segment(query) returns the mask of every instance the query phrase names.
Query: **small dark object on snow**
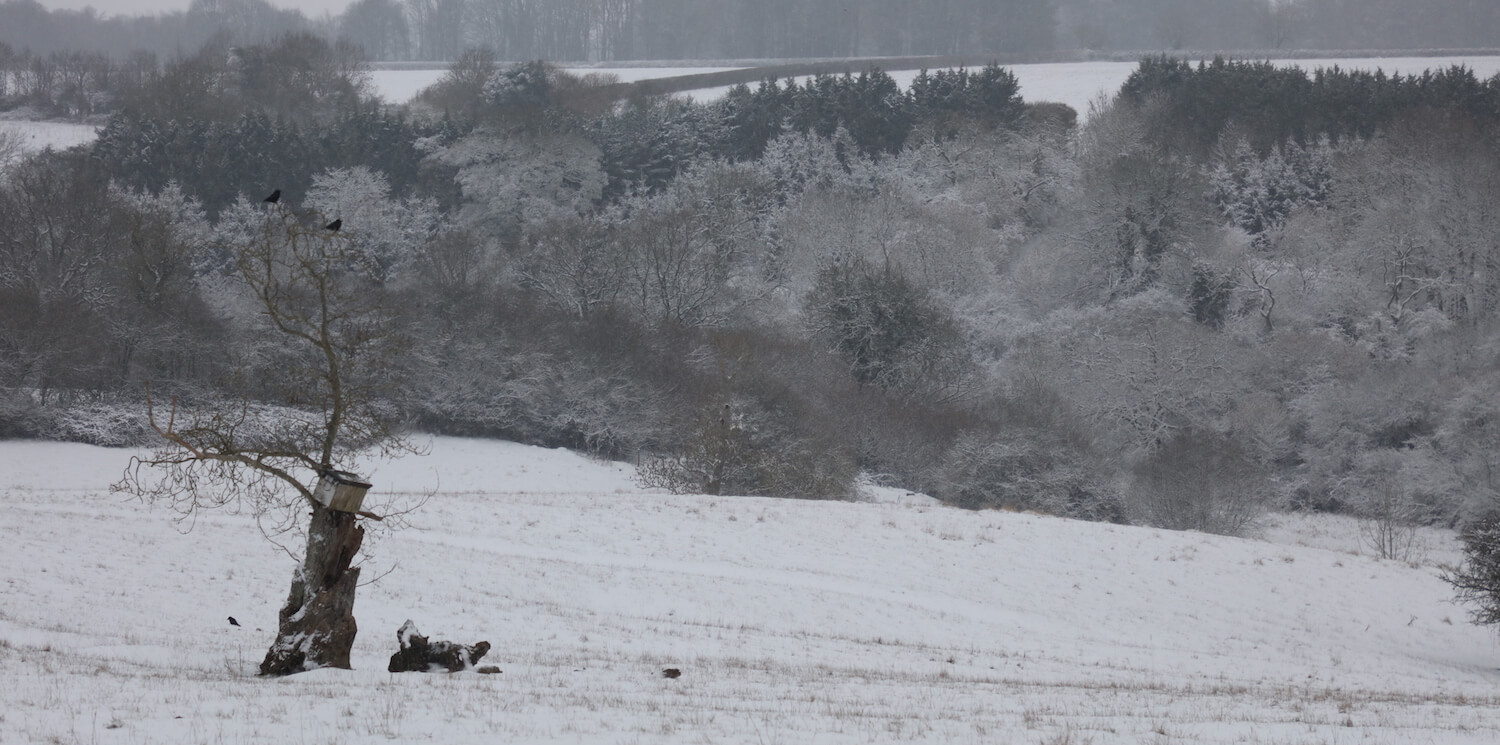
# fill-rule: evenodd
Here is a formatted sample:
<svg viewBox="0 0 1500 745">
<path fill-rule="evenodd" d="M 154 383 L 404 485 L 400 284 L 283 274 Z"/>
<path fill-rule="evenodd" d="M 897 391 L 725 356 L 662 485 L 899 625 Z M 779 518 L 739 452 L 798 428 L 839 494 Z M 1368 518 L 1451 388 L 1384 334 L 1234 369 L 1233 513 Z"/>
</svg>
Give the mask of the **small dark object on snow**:
<svg viewBox="0 0 1500 745">
<path fill-rule="evenodd" d="M 490 644 L 485 640 L 471 646 L 445 641 L 429 642 L 428 638 L 420 635 L 413 621 L 407 620 L 397 633 L 401 649 L 391 657 L 388 667 L 388 672 L 433 672 L 441 670 L 456 672 L 469 669 L 490 650 Z"/>
<path fill-rule="evenodd" d="M 229 624 L 233 626 L 238 626 L 242 625 L 232 616 L 229 616 L 228 619 Z"/>
<path fill-rule="evenodd" d="M 281 189 L 276 189 L 262 201 L 264 202 L 273 204 L 279 202 L 282 194 Z"/>
<path fill-rule="evenodd" d="M 662 670 L 662 675 L 664 678 L 673 679 L 680 677 L 682 673 L 680 669 L 676 668 L 667 668 Z"/>
<path fill-rule="evenodd" d="M 342 223 L 341 218 L 334 220 L 326 225 L 325 224 L 325 229 L 333 232 L 337 232 L 341 229 Z"/>
<path fill-rule="evenodd" d="M 502 673 L 502 670 L 496 666 L 491 665 L 487 666 L 477 667 L 476 672 L 480 674 L 497 674 Z"/>
</svg>

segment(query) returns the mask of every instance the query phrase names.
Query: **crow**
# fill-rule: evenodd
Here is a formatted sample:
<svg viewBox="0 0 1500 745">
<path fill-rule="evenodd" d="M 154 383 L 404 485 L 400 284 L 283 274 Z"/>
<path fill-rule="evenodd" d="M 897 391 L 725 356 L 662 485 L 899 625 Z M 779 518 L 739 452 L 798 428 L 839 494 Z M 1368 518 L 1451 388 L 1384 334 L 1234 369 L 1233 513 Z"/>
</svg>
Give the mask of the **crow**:
<svg viewBox="0 0 1500 745">
<path fill-rule="evenodd" d="M 333 232 L 337 232 L 341 229 L 342 221 L 341 219 L 336 219 L 326 225 L 325 224 L 325 229 Z"/>
<path fill-rule="evenodd" d="M 228 617 L 228 621 L 231 625 L 236 626 L 240 626 L 240 623 L 232 616 Z"/>
<path fill-rule="evenodd" d="M 280 189 L 276 189 L 262 201 L 265 203 L 271 203 L 273 204 L 279 202 L 282 193 Z"/>
</svg>

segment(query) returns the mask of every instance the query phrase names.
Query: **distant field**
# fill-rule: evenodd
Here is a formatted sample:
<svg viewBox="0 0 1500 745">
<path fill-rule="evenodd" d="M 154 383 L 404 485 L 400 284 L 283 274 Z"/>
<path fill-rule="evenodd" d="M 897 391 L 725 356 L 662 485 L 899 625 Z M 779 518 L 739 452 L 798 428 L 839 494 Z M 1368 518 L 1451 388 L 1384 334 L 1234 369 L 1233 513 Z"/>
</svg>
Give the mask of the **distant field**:
<svg viewBox="0 0 1500 745">
<path fill-rule="evenodd" d="M 97 128 L 93 125 L 88 125 L 63 122 L 43 122 L 19 120 L 0 120 L 0 131 L 16 133 L 21 139 L 23 148 L 30 150 L 41 150 L 48 147 L 63 149 L 92 141 L 97 135 Z"/>
</svg>

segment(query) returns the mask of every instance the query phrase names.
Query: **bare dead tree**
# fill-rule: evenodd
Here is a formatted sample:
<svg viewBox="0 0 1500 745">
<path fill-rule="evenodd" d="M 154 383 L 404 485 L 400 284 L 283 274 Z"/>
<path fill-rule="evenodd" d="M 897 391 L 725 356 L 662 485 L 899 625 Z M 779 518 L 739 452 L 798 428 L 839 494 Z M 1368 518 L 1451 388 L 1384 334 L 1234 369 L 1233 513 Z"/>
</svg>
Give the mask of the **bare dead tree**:
<svg viewBox="0 0 1500 745">
<path fill-rule="evenodd" d="M 352 249 L 349 234 L 317 229 L 322 220 L 305 223 L 283 206 L 275 205 L 256 231 L 224 247 L 233 258 L 234 275 L 254 311 L 244 352 L 246 373 L 227 383 L 226 393 L 185 402 L 174 398 L 166 412 L 148 395 L 149 422 L 164 442 L 150 456 L 134 459 L 115 488 L 154 503 L 163 501 L 185 516 L 213 507 L 241 507 L 261 516 L 276 515 L 287 525 L 309 511 L 305 557 L 294 574 L 288 598 L 281 609 L 278 634 L 259 669 L 262 675 L 283 675 L 319 667 L 350 667 L 349 654 L 357 629 L 352 611 L 360 568 L 352 565 L 366 533 L 358 518 L 383 519 L 372 512 L 341 511 L 322 504 L 315 495 L 317 480 L 330 473 L 354 471 L 363 455 L 392 457 L 417 451 L 398 429 L 386 405 L 399 382 L 397 359 L 404 345 L 384 291 Z"/>
</svg>

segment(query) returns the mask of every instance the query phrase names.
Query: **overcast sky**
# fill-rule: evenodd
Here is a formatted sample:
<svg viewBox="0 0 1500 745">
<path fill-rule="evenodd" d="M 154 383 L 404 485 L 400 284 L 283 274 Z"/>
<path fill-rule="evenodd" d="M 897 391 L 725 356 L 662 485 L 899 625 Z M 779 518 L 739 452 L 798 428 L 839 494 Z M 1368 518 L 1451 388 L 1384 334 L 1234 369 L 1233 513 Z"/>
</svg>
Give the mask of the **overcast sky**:
<svg viewBox="0 0 1500 745">
<path fill-rule="evenodd" d="M 65 9 L 76 10 L 91 6 L 105 15 L 141 15 L 186 10 L 192 0 L 39 0 L 40 4 L 49 9 Z M 309 18 L 321 17 L 325 12 L 337 14 L 344 10 L 353 0 L 269 0 L 271 4 L 278 7 L 299 9 Z"/>
</svg>

